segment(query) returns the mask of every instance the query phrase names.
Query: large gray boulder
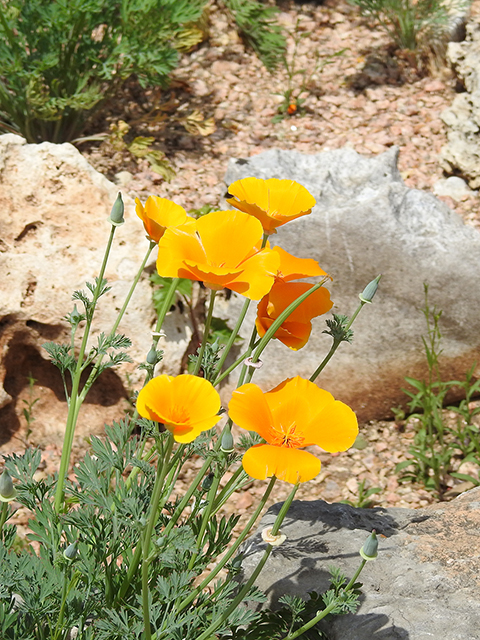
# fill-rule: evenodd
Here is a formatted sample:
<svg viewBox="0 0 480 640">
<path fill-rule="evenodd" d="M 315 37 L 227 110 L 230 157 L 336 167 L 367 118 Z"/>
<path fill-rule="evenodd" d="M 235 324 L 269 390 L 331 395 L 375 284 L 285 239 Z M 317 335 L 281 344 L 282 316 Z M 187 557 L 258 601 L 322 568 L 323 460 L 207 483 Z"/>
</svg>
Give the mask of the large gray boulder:
<svg viewBox="0 0 480 640">
<path fill-rule="evenodd" d="M 480 636 L 480 537 L 480 488 L 476 488 L 449 502 L 418 510 L 395 508 L 358 509 L 342 504 L 329 504 L 322 501 L 293 502 L 280 531 L 287 536 L 285 543 L 274 549 L 256 583 L 267 594 L 269 604 L 274 606 L 280 596 L 287 594 L 297 595 L 308 599 L 308 591 L 324 592 L 329 586 L 329 567 L 339 567 L 350 579 L 361 562 L 359 551 L 373 528 L 380 534 L 378 559 L 367 563 L 359 579 L 363 584 L 360 606 L 356 614 L 337 616 L 322 625 L 330 640 L 478 640 Z M 278 504 L 271 507 L 261 522 L 258 531 L 244 546 L 243 579 L 247 579 L 262 556 L 266 545 L 260 534 L 262 529 L 272 525 L 279 510 Z"/>
<path fill-rule="evenodd" d="M 334 278 L 328 286 L 334 302 L 333 312 L 351 315 L 359 304 L 358 295 L 377 274 L 383 274 L 379 290 L 372 305 L 366 306 L 353 325 L 355 337 L 352 345 L 343 343 L 318 380 L 318 384 L 355 409 L 360 419 L 384 418 L 391 415 L 390 409 L 405 402 L 404 376 L 423 378 L 427 374 L 421 336 L 426 334 L 425 319 L 421 311 L 424 304 L 424 282 L 429 284 L 430 305 L 443 310 L 440 326 L 443 334 L 441 365 L 444 377 L 460 380 L 480 355 L 480 290 L 477 281 L 480 270 L 480 233 L 464 224 L 458 215 L 431 194 L 409 188 L 404 184 L 397 168 L 398 149 L 394 148 L 376 157 L 365 157 L 348 148 L 306 156 L 294 151 L 270 150 L 248 159 L 231 160 L 225 178 L 227 186 L 237 179 L 248 177 L 293 179 L 304 185 L 316 199 L 317 203 L 311 214 L 281 227 L 271 240 L 298 257 L 313 258 Z M 324 319 L 315 319 L 310 341 L 304 349 L 295 353 L 275 340 L 266 350 L 264 366 L 255 373 L 254 379 L 265 388 L 271 388 L 287 377 L 298 374 L 308 378 L 329 350 L 332 339 L 323 333 Z M 242 303 L 234 295 L 223 311 L 226 318 L 234 319 Z M 248 336 L 256 314 L 252 309 L 244 334 Z"/>
<path fill-rule="evenodd" d="M 469 185 L 474 189 L 480 187 L 480 22 L 478 17 L 467 24 L 466 30 L 467 36 L 464 42 L 452 43 L 448 44 L 448 57 L 459 79 L 464 85 L 465 91 L 458 94 L 453 101 L 452 106 L 444 111 L 441 116 L 448 128 L 448 144 L 442 149 L 441 158 L 443 167 L 449 172 L 459 172 L 469 180 Z"/>
</svg>

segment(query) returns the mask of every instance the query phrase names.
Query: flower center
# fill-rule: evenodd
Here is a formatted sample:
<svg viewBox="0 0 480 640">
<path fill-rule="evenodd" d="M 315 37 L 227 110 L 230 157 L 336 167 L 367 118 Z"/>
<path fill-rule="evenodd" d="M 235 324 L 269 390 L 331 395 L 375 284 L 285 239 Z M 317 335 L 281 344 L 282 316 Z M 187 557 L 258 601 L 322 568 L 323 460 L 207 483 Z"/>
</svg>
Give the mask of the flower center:
<svg viewBox="0 0 480 640">
<path fill-rule="evenodd" d="M 302 433 L 296 433 L 297 425 L 293 423 L 286 427 L 282 425 L 275 429 L 275 435 L 271 443 L 276 446 L 291 448 L 299 448 L 304 446 L 305 439 Z"/>
</svg>

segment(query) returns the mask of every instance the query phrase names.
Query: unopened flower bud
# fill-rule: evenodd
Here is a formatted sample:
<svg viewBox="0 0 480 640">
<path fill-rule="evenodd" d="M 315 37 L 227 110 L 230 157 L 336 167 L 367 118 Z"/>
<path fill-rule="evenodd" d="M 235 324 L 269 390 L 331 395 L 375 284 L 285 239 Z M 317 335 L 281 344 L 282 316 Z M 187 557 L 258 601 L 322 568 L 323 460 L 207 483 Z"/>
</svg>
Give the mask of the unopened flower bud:
<svg viewBox="0 0 480 640">
<path fill-rule="evenodd" d="M 282 544 L 286 539 L 286 535 L 282 534 L 281 531 L 274 535 L 272 533 L 273 529 L 273 525 L 272 527 L 268 527 L 262 530 L 261 534 L 264 541 L 273 546 L 278 546 Z"/>
<path fill-rule="evenodd" d="M 360 550 L 360 554 L 364 560 L 375 560 L 378 554 L 378 542 L 375 529 L 374 529 L 368 538 L 363 546 Z"/>
<path fill-rule="evenodd" d="M 76 325 L 77 324 L 82 320 L 82 317 L 77 308 L 76 303 L 71 313 L 70 314 L 70 319 L 71 323 Z"/>
<path fill-rule="evenodd" d="M 156 365 L 158 361 L 157 351 L 153 346 L 149 351 L 146 358 L 147 363 L 151 365 Z"/>
<path fill-rule="evenodd" d="M 17 493 L 15 488 L 11 477 L 7 469 L 4 470 L 0 477 L 0 501 L 5 502 L 9 502 L 15 499 Z"/>
<path fill-rule="evenodd" d="M 124 217 L 124 205 L 122 197 L 121 192 L 119 192 L 116 200 L 111 210 L 110 216 L 107 220 L 114 226 L 119 226 L 125 222 Z"/>
<path fill-rule="evenodd" d="M 202 489 L 205 491 L 209 491 L 213 483 L 214 475 L 214 474 L 208 474 L 204 479 L 202 483 Z"/>
<path fill-rule="evenodd" d="M 220 448 L 222 452 L 227 453 L 232 453 L 234 450 L 234 441 L 230 429 L 226 429 L 222 436 Z"/>
<path fill-rule="evenodd" d="M 374 296 L 378 288 L 379 282 L 382 276 L 380 274 L 365 287 L 363 291 L 359 296 L 360 300 L 365 303 L 371 303 Z"/>
<path fill-rule="evenodd" d="M 75 557 L 76 556 L 78 551 L 77 548 L 77 542 L 73 542 L 65 549 L 63 554 L 65 559 L 72 561 Z"/>
</svg>

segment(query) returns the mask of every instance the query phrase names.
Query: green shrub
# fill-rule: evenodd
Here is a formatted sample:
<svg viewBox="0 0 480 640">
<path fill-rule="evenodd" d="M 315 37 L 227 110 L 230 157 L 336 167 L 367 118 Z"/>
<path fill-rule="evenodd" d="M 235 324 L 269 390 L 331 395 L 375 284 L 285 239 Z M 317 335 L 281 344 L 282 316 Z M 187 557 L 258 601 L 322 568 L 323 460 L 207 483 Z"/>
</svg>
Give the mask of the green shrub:
<svg viewBox="0 0 480 640">
<path fill-rule="evenodd" d="M 395 44 L 400 48 L 414 51 L 427 46 L 435 51 L 444 46 L 448 38 L 450 22 L 450 16 L 463 12 L 470 4 L 469 0 L 349 0 L 352 4 L 357 5 L 364 16 L 371 17 L 389 34 Z"/>
<path fill-rule="evenodd" d="M 91 115 L 104 104 L 106 99 L 118 93 L 125 80 L 134 74 L 142 86 L 152 83 L 162 85 L 177 64 L 179 56 L 176 48 L 182 49 L 189 31 L 188 24 L 199 19 L 207 0 L 134 0 L 130 1 L 92 0 L 0 0 L 0 58 L 2 62 L 0 73 L 0 130 L 20 133 L 30 142 L 50 141 L 57 142 L 72 140 L 81 133 Z"/>
</svg>

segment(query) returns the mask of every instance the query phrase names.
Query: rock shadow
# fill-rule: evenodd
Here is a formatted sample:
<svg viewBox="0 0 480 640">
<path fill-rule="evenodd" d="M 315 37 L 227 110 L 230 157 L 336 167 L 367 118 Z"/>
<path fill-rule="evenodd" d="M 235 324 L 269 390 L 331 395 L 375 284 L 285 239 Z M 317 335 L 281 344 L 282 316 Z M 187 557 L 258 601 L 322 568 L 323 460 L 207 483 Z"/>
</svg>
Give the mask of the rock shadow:
<svg viewBox="0 0 480 640">
<path fill-rule="evenodd" d="M 38 348 L 32 344 L 32 334 L 27 330 L 14 332 L 8 344 L 8 350 L 2 363 L 5 373 L 3 386 L 6 392 L 12 397 L 12 401 L 0 410 L 0 445 L 6 444 L 20 428 L 20 421 L 18 415 L 21 411 L 19 404 L 19 397 L 22 392 L 29 384 L 30 376 L 35 380 L 35 385 L 48 388 L 52 391 L 59 402 L 66 403 L 65 390 L 60 372 L 48 359 L 44 358 Z M 92 387 L 84 403 L 108 407 L 115 405 L 123 398 L 128 398 L 128 394 L 119 376 L 110 369 L 106 369 L 99 377 Z M 59 327 L 57 331 L 51 326 L 34 323 L 36 327 L 30 327 L 37 330 L 43 338 L 50 340 L 57 338 L 63 328 Z M 81 379 L 81 384 L 85 383 L 93 367 L 89 365 L 83 373 Z M 71 376 L 67 374 L 66 389 L 71 392 Z"/>
</svg>

